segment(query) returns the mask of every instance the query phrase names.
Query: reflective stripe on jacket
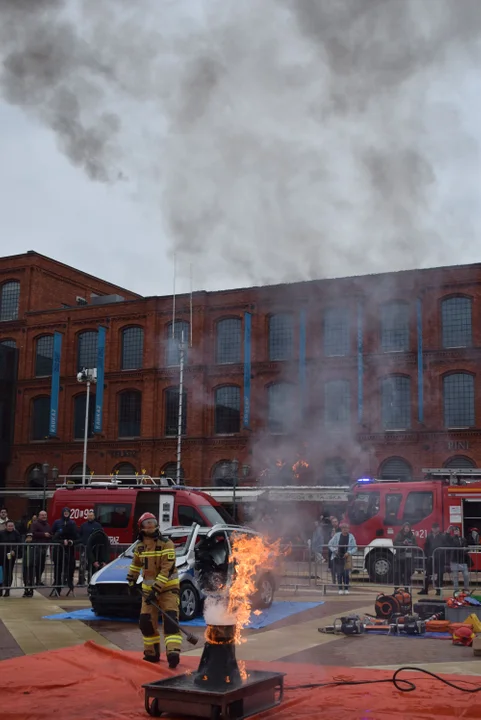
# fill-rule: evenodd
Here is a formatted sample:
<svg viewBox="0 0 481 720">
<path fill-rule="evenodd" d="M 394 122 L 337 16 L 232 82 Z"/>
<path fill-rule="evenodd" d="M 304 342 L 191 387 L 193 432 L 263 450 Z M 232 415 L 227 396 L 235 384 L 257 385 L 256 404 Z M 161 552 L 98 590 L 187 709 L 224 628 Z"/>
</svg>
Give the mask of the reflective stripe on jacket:
<svg viewBox="0 0 481 720">
<path fill-rule="evenodd" d="M 179 589 L 179 581 L 176 566 L 175 546 L 171 540 L 159 538 L 155 539 L 147 536 L 135 546 L 133 559 L 128 571 L 127 580 L 136 580 L 141 572 L 143 577 L 142 588 L 143 592 L 149 592 L 152 588 L 158 593 L 166 591 Z"/>
</svg>

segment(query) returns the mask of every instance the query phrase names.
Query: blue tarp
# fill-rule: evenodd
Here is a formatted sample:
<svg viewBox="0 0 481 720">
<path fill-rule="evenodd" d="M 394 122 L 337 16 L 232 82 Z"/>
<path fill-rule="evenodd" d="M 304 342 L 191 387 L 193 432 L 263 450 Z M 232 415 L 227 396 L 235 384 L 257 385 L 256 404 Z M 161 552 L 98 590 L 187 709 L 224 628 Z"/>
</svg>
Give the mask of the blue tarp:
<svg viewBox="0 0 481 720">
<path fill-rule="evenodd" d="M 298 613 L 315 608 L 324 604 L 323 602 L 303 602 L 275 601 L 269 609 L 262 611 L 260 615 L 252 614 L 248 629 L 260 629 Z M 78 610 L 46 616 L 42 619 L 55 620 L 105 621 L 116 622 L 137 622 L 136 618 L 125 618 L 95 615 L 91 608 L 84 608 Z M 181 624 L 187 627 L 205 627 L 205 622 L 203 617 L 198 617 L 192 621 Z"/>
</svg>

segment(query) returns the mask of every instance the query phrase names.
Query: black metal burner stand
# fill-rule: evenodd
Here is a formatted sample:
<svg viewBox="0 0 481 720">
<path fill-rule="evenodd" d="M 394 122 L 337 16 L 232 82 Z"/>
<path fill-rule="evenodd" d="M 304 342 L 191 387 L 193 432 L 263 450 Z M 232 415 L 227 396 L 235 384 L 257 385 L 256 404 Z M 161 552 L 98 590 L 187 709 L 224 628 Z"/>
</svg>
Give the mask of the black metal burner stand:
<svg viewBox="0 0 481 720">
<path fill-rule="evenodd" d="M 159 716 L 165 713 L 185 715 L 192 718 L 211 718 L 211 720 L 239 720 L 279 705 L 283 698 L 283 681 L 285 673 L 261 671 L 251 671 L 245 680 L 241 679 L 235 655 L 235 626 L 208 626 L 206 633 L 207 639 L 197 672 L 173 677 L 143 685 L 145 692 L 145 707 L 150 716 Z"/>
<path fill-rule="evenodd" d="M 217 690 L 211 687 L 201 687 L 195 684 L 195 674 L 185 674 L 143 685 L 145 692 L 145 707 L 150 716 L 158 717 L 164 714 L 185 715 L 192 718 L 209 718 L 213 720 L 241 720 L 279 705 L 283 698 L 283 682 L 285 673 L 261 671 L 250 671 L 247 679 L 239 684 L 227 684 Z"/>
</svg>

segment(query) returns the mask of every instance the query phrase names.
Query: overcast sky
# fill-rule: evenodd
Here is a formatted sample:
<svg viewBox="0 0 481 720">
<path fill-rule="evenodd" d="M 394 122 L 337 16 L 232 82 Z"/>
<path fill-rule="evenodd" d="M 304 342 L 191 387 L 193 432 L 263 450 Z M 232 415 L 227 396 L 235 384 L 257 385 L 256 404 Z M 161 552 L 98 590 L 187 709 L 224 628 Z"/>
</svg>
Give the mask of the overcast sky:
<svg viewBox="0 0 481 720">
<path fill-rule="evenodd" d="M 93 0 L 69 0 L 68 9 L 79 13 L 78 31 L 94 57 L 110 70 L 116 82 L 100 79 L 69 41 L 58 56 L 72 48 L 71 66 L 32 100 L 32 83 L 37 83 L 38 62 L 20 75 L 9 60 L 33 44 L 27 33 L 4 45 L 5 72 L 0 77 L 0 183 L 0 231 L 2 255 L 32 249 L 146 295 L 172 292 L 172 250 L 177 247 L 180 290 L 188 290 L 189 263 L 193 261 L 195 290 L 432 265 L 480 261 L 481 199 L 481 82 L 480 65 L 481 1 L 406 0 L 400 18 L 399 3 L 358 0 L 351 6 L 366 10 L 345 15 L 353 0 L 319 1 L 316 13 L 293 8 L 289 0 L 246 0 L 240 9 L 219 0 L 139 1 L 142 15 L 123 14 L 124 0 L 104 0 L 113 15 L 99 13 Z M 118 116 L 121 128 L 103 157 L 109 181 L 94 181 L 72 149 L 53 112 L 58 91 L 68 89 L 76 98 L 86 126 L 93 127 L 104 111 Z M 28 27 L 36 38 L 59 17 L 31 13 Z M 10 0 L 0 0 L 0 27 L 6 18 L 24 29 L 20 14 L 12 15 Z M 51 31 L 49 46 L 64 36 Z"/>
</svg>

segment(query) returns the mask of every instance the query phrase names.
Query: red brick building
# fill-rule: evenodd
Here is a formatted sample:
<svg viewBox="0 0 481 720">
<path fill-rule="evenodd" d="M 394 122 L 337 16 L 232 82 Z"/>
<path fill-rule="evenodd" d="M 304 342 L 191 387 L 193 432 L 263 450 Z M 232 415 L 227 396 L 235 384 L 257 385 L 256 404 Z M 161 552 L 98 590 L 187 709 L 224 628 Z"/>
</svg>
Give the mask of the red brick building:
<svg viewBox="0 0 481 720">
<path fill-rule="evenodd" d="M 337 484 L 365 475 L 406 478 L 421 476 L 421 468 L 481 464 L 481 412 L 478 371 L 481 354 L 481 264 L 213 292 L 194 292 L 191 317 L 188 296 L 177 297 L 175 335 L 191 340 L 184 371 L 185 406 L 182 469 L 191 484 L 211 484 L 223 462 L 237 458 L 253 481 L 266 468 L 273 468 L 270 477 L 292 482 L 291 466 L 301 459 L 310 466 L 301 468 L 301 483 Z M 5 488 L 29 487 L 33 468 L 47 461 L 64 475 L 80 474 L 85 410 L 85 388 L 76 381 L 77 370 L 95 364 L 98 326 L 107 327 L 102 433 L 89 438 L 87 467 L 97 475 L 145 471 L 150 474 L 170 473 L 175 462 L 179 373 L 178 344 L 172 340 L 172 297 L 142 297 L 33 252 L 0 259 L 0 342 L 18 349 L 18 374 L 13 442 L 10 462 L 0 479 Z M 52 365 L 52 333 L 63 334 L 57 437 L 48 438 Z"/>
</svg>

